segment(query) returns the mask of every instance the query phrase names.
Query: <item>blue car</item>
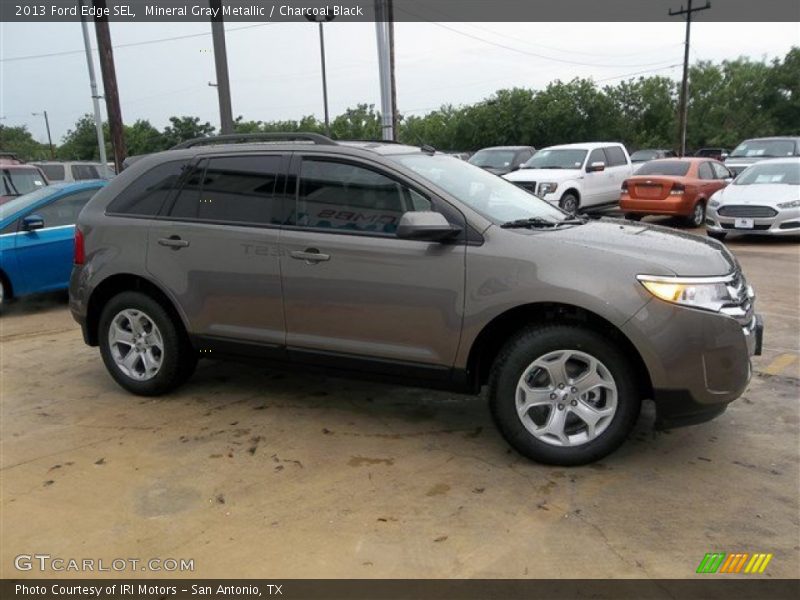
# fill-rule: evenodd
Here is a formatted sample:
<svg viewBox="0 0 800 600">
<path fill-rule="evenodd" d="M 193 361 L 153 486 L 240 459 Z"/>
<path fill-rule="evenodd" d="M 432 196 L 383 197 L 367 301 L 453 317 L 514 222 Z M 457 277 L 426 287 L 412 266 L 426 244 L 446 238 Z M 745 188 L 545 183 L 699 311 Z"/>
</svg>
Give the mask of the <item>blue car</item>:
<svg viewBox="0 0 800 600">
<path fill-rule="evenodd" d="M 76 183 L 51 185 L 13 199 L 0 206 L 0 305 L 12 297 L 19 297 L 35 293 L 63 290 L 68 287 L 73 260 L 75 222 L 81 210 L 89 199 L 108 182 L 105 181 L 87 181 Z"/>
</svg>

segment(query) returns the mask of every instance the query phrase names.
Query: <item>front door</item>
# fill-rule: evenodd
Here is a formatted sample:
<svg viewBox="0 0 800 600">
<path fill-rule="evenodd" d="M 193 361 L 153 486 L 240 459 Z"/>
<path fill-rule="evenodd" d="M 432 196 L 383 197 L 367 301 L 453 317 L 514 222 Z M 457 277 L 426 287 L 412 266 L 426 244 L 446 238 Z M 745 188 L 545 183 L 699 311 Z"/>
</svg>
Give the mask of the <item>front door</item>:
<svg viewBox="0 0 800 600">
<path fill-rule="evenodd" d="M 165 217 L 155 222 L 148 235 L 147 269 L 156 281 L 172 295 L 187 318 L 191 334 L 204 338 L 199 345 L 230 350 L 232 342 L 249 342 L 254 351 L 282 348 L 285 343 L 285 333 L 277 243 L 284 205 L 282 192 L 286 158 L 280 154 L 212 156 L 202 160 L 186 178 L 182 188 L 166 211 Z"/>
<path fill-rule="evenodd" d="M 294 165 L 299 176 L 290 224 L 281 231 L 281 257 L 289 354 L 346 368 L 367 359 L 372 370 L 392 372 L 395 368 L 419 369 L 418 375 L 439 377 L 453 365 L 461 331 L 464 300 L 465 242 L 437 243 L 400 239 L 394 234 L 403 212 L 436 210 L 438 201 L 406 184 L 400 177 L 365 163 L 317 156 L 295 157 Z M 442 212 L 464 228 L 463 216 L 450 207 Z"/>
</svg>

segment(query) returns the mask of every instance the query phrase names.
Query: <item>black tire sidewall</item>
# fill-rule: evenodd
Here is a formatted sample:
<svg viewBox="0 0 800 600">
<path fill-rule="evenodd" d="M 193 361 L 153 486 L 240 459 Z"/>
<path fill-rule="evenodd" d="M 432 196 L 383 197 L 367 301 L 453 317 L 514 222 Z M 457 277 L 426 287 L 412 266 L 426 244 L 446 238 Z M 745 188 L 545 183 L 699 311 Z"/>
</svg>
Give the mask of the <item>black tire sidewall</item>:
<svg viewBox="0 0 800 600">
<path fill-rule="evenodd" d="M 140 292 L 128 291 L 114 296 L 105 306 L 100 316 L 98 337 L 101 355 L 106 368 L 117 383 L 127 390 L 137 395 L 152 396 L 163 394 L 180 385 L 193 370 L 196 358 L 182 331 L 162 305 L 150 297 Z M 109 326 L 115 316 L 124 309 L 133 309 L 140 310 L 153 320 L 160 331 L 164 345 L 164 351 L 161 368 L 154 378 L 146 381 L 138 381 L 129 377 L 120 370 L 113 358 L 108 341 Z"/>
<path fill-rule="evenodd" d="M 490 404 L 494 421 L 508 443 L 521 454 L 542 463 L 566 466 L 580 465 L 595 461 L 611 453 L 623 443 L 637 420 L 641 406 L 637 382 L 629 363 L 622 353 L 611 343 L 594 331 L 577 326 L 567 325 L 546 325 L 530 327 L 508 342 L 497 358 L 490 380 Z M 599 437 L 580 446 L 564 448 L 551 445 L 537 439 L 524 426 L 516 413 L 516 391 L 518 382 L 523 372 L 535 359 L 553 350 L 578 350 L 596 357 L 610 370 L 617 386 L 618 398 L 617 410 L 610 425 Z"/>
<path fill-rule="evenodd" d="M 694 227 L 701 227 L 705 220 L 705 206 L 703 202 L 699 202 L 693 207 L 691 215 L 688 218 L 689 224 Z M 702 213 L 700 217 L 699 222 L 695 220 L 696 212 L 698 206 L 702 208 Z"/>
<path fill-rule="evenodd" d="M 576 214 L 579 209 L 579 202 L 577 197 L 572 193 L 565 193 L 562 197 L 559 203 L 560 207 L 564 210 L 571 214 Z M 568 199 L 572 199 L 575 207 L 574 211 L 570 211 L 567 207 L 568 203 Z"/>
</svg>

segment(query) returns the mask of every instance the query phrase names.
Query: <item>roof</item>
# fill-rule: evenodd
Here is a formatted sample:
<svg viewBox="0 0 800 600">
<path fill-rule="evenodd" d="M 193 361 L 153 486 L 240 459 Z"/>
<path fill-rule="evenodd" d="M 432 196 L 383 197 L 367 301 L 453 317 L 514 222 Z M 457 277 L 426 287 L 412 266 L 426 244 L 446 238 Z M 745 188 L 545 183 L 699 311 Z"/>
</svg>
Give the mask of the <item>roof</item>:
<svg viewBox="0 0 800 600">
<path fill-rule="evenodd" d="M 512 150 L 516 151 L 517 150 L 522 150 L 533 149 L 533 146 L 521 145 L 514 145 L 510 146 L 498 146 L 488 147 L 482 148 L 477 151 L 490 150 L 507 151 Z"/>
<path fill-rule="evenodd" d="M 619 142 L 588 142 L 584 143 L 576 143 L 557 145 L 550 146 L 544 149 L 581 149 L 592 150 L 608 146 L 620 146 L 624 147 L 624 145 Z"/>
<path fill-rule="evenodd" d="M 46 160 L 38 160 L 31 163 L 38 166 L 39 165 L 94 165 L 105 166 L 106 164 L 99 161 L 69 160 L 64 161 Z"/>
</svg>

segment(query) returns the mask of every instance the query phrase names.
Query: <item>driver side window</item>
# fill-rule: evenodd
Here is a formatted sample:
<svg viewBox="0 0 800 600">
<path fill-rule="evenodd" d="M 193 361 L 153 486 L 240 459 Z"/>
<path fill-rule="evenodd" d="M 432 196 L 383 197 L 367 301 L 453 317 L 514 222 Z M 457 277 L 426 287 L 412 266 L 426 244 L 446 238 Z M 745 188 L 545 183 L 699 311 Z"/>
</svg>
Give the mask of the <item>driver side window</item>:
<svg viewBox="0 0 800 600">
<path fill-rule="evenodd" d="M 607 163 L 606 159 L 605 154 L 602 149 L 598 148 L 598 149 L 593 150 L 590 154 L 586 164 L 587 167 L 590 167 L 593 163 L 600 162 Z"/>
<path fill-rule="evenodd" d="M 94 188 L 65 196 L 45 206 L 30 212 L 27 216 L 35 214 L 43 218 L 44 222 L 44 228 L 50 228 L 71 225 L 76 223 L 79 213 L 88 201 L 98 190 Z"/>
</svg>

